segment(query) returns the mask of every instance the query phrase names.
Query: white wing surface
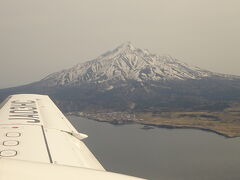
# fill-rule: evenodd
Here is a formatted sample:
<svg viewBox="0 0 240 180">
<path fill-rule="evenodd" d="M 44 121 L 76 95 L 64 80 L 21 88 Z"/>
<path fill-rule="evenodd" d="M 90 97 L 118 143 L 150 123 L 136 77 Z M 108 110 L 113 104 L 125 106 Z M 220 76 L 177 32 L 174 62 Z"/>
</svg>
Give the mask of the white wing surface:
<svg viewBox="0 0 240 180">
<path fill-rule="evenodd" d="M 106 172 L 102 165 L 98 161 L 81 140 L 87 137 L 87 135 L 79 133 L 71 124 L 48 96 L 43 95 L 25 94 L 21 94 L 19 95 L 13 95 L 7 98 L 0 106 L 0 180 L 17 180 L 21 179 L 28 180 L 33 179 L 37 180 L 48 179 L 65 179 L 70 178 L 71 180 L 78 179 L 139 179 L 132 177 Z"/>
</svg>

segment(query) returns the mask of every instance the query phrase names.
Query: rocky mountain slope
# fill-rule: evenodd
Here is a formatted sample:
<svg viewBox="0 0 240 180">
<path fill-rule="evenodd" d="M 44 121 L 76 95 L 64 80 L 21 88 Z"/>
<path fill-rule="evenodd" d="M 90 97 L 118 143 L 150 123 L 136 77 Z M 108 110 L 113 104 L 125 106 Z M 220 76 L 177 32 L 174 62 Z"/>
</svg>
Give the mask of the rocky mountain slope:
<svg viewBox="0 0 240 180">
<path fill-rule="evenodd" d="M 135 47 L 130 43 L 125 43 L 117 48 L 102 55 L 91 61 L 86 62 L 78 64 L 72 68 L 55 73 L 50 75 L 42 80 L 46 84 L 50 86 L 73 86 L 80 85 L 86 83 L 102 83 L 110 81 L 123 81 L 134 80 L 140 82 L 166 80 L 178 80 L 195 79 L 199 79 L 212 76 L 217 75 L 209 71 L 204 70 L 197 67 L 190 66 L 185 63 L 181 62 L 174 58 L 170 56 L 158 55 L 152 54 L 147 50 L 143 50 Z"/>
</svg>

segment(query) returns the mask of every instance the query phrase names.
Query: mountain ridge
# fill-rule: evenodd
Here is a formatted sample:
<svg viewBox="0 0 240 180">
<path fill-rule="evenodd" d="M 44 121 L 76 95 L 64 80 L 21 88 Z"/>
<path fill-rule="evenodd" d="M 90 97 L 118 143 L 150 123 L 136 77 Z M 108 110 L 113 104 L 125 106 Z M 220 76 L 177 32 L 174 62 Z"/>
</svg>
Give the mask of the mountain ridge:
<svg viewBox="0 0 240 180">
<path fill-rule="evenodd" d="M 168 55 L 156 55 L 151 53 L 147 50 L 143 50 L 135 47 L 129 42 L 127 42 L 118 47 L 113 50 L 109 51 L 90 61 L 85 62 L 77 64 L 71 68 L 67 69 L 51 74 L 45 78 L 40 80 L 51 86 L 77 86 L 86 83 L 101 83 L 111 81 L 122 81 L 135 80 L 139 82 L 151 81 L 172 80 L 200 79 L 214 76 L 225 77 L 234 77 L 230 75 L 224 75 L 219 73 L 215 73 L 193 66 L 191 66 L 172 57 Z"/>
</svg>

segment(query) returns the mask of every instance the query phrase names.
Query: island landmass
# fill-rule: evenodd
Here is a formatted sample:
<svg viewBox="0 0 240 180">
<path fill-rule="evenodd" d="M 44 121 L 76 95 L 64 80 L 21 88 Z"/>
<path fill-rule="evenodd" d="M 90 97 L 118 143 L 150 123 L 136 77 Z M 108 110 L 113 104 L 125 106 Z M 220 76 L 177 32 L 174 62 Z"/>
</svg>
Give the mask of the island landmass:
<svg viewBox="0 0 240 180">
<path fill-rule="evenodd" d="M 73 115 L 82 117 L 102 122 L 107 122 L 116 125 L 132 124 L 135 123 L 144 125 L 143 129 L 152 129 L 153 127 L 166 128 L 177 128 L 198 129 L 213 132 L 228 138 L 240 137 L 240 104 L 235 104 L 230 107 L 225 109 L 222 111 L 213 111 L 215 112 L 207 111 L 198 111 L 196 112 L 192 111 L 170 112 L 125 112 L 127 111 L 119 112 L 115 112 L 111 111 L 107 112 L 100 111 L 78 112 L 73 112 L 67 114 L 69 115 Z"/>
</svg>

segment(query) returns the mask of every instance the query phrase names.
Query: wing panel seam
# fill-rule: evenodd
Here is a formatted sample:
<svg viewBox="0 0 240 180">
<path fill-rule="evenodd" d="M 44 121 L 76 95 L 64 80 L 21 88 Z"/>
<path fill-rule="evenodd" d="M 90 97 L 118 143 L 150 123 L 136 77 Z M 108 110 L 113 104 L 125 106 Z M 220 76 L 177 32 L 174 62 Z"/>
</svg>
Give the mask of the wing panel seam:
<svg viewBox="0 0 240 180">
<path fill-rule="evenodd" d="M 44 128 L 45 127 L 41 126 L 43 134 L 46 147 L 47 148 L 47 152 L 49 157 L 50 163 L 54 163 L 53 162 L 50 151 L 47 140 L 46 135 L 44 129 Z"/>
</svg>

